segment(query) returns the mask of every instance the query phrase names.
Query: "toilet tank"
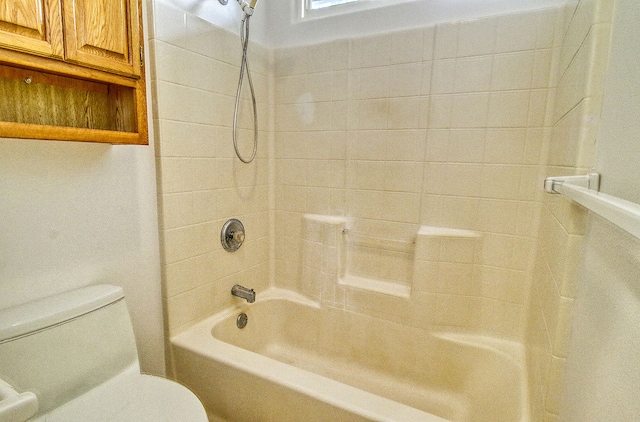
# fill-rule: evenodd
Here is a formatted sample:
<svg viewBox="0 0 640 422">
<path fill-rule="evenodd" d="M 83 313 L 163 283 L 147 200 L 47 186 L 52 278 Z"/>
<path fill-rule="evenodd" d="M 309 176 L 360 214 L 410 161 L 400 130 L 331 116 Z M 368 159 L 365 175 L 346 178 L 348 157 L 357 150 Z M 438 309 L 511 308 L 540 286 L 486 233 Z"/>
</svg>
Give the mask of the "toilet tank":
<svg viewBox="0 0 640 422">
<path fill-rule="evenodd" d="M 17 392 L 31 391 L 37 395 L 39 407 L 38 414 L 45 413 L 81 395 L 124 371 L 139 371 L 136 343 L 122 288 L 110 285 L 94 285 L 6 309 L 0 310 L 0 378 L 14 387 Z"/>
</svg>

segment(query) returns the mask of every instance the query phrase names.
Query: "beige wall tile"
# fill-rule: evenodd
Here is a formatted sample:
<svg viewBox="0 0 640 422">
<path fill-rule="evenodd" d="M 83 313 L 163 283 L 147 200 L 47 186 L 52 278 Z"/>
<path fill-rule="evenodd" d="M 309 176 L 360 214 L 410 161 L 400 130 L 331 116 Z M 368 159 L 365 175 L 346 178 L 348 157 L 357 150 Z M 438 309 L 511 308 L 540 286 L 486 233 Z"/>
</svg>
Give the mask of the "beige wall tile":
<svg viewBox="0 0 640 422">
<path fill-rule="evenodd" d="M 350 40 L 350 68 L 362 68 L 379 66 L 383 66 L 391 64 L 391 47 L 392 39 L 386 35 L 378 35 L 354 39 Z"/>
<path fill-rule="evenodd" d="M 458 94 L 454 96 L 450 123 L 452 128 L 482 128 L 487 126 L 487 114 L 490 98 L 488 93 L 476 93 L 472 94 Z"/>
<path fill-rule="evenodd" d="M 497 165 L 487 164 L 482 167 L 481 187 L 482 196 L 486 198 L 505 199 L 518 199 L 519 195 L 522 167 L 518 165 Z"/>
<path fill-rule="evenodd" d="M 479 201 L 479 212 L 478 216 L 479 220 L 478 229 L 485 232 L 507 234 L 513 234 L 516 230 L 519 204 L 515 201 L 499 200 L 483 199 Z"/>
<path fill-rule="evenodd" d="M 331 59 L 334 53 L 334 44 L 330 42 L 313 45 L 308 47 L 308 69 L 309 73 L 322 72 L 330 71 L 334 69 L 333 63 Z"/>
<path fill-rule="evenodd" d="M 523 13 L 518 14 L 502 16 L 498 18 L 496 45 L 495 53 L 498 53 L 531 50 L 535 49 L 537 44 L 537 30 L 530 30 L 537 27 L 538 21 L 538 17 L 536 13 Z"/>
<path fill-rule="evenodd" d="M 514 236 L 499 234 L 487 233 L 483 235 L 482 262 L 484 265 L 501 268 L 510 268 L 512 264 L 514 240 Z"/>
<path fill-rule="evenodd" d="M 429 27 L 423 29 L 423 60 L 428 61 L 433 60 L 434 56 L 435 40 L 435 35 L 436 31 L 435 27 Z"/>
<path fill-rule="evenodd" d="M 529 111 L 528 124 L 529 127 L 541 127 L 545 125 L 546 114 L 548 99 L 548 92 L 545 88 L 545 90 L 535 90 L 531 91 L 529 107 Z"/>
<path fill-rule="evenodd" d="M 355 163 L 357 175 L 356 189 L 378 190 L 382 190 L 384 189 L 386 174 L 386 166 L 385 162 L 362 161 Z"/>
<path fill-rule="evenodd" d="M 391 55 L 390 60 L 392 64 L 421 62 L 423 60 L 425 39 L 424 34 L 424 30 L 420 28 L 421 29 L 414 29 L 395 32 L 391 34 Z"/>
<path fill-rule="evenodd" d="M 517 129 L 491 129 L 487 131 L 484 155 L 484 162 L 498 164 L 518 164 L 523 162 L 523 158 L 526 141 L 526 128 L 519 128 Z"/>
<path fill-rule="evenodd" d="M 383 220 L 417 224 L 420 212 L 420 195 L 418 194 L 402 192 L 389 192 L 383 194 L 381 199 L 383 204 L 378 218 Z"/>
<path fill-rule="evenodd" d="M 495 78 L 495 71 L 492 71 L 493 56 L 480 56 L 480 57 L 462 58 L 457 60 L 456 64 L 455 79 L 455 87 L 454 92 L 458 93 L 481 92 L 485 92 L 490 90 L 492 86 L 492 78 Z"/>
<path fill-rule="evenodd" d="M 153 12 L 154 16 L 152 28 L 150 28 L 154 38 L 170 43 L 183 48 L 186 46 L 186 40 L 187 28 L 186 26 L 187 18 L 185 13 L 165 4 L 156 1 L 153 6 Z"/>
<path fill-rule="evenodd" d="M 553 50 L 551 49 L 544 49 L 542 50 L 536 50 L 535 53 L 534 67 L 531 84 L 531 88 L 549 88 L 551 77 L 550 73 L 552 68 Z"/>
<path fill-rule="evenodd" d="M 443 237 L 440 241 L 440 260 L 447 262 L 470 264 L 475 263 L 475 257 L 481 244 L 481 238 L 469 238 L 447 237 Z"/>
<path fill-rule="evenodd" d="M 387 129 L 392 130 L 396 130 L 421 129 L 421 117 L 420 113 L 422 103 L 420 98 L 410 97 L 412 98 L 402 98 L 390 99 L 388 102 L 388 110 Z"/>
<path fill-rule="evenodd" d="M 574 305 L 575 300 L 561 297 L 558 312 L 558 328 L 554 339 L 553 340 L 553 354 L 558 357 L 566 359 L 570 349 L 570 344 L 572 325 Z"/>
<path fill-rule="evenodd" d="M 448 153 L 447 157 L 449 162 L 468 163 L 483 163 L 486 138 L 486 130 L 482 129 L 457 129 L 451 130 Z"/>
<path fill-rule="evenodd" d="M 437 294 L 434 313 L 434 323 L 440 325 L 458 327 L 469 327 L 471 320 L 471 314 L 472 310 L 471 305 L 471 298 L 466 296 L 441 294 Z"/>
<path fill-rule="evenodd" d="M 436 59 L 455 58 L 457 54 L 458 34 L 459 23 L 446 23 L 437 25 L 435 29 L 435 38 L 433 58 Z"/>
<path fill-rule="evenodd" d="M 349 45 L 349 40 L 337 40 L 332 42 L 333 48 L 332 62 L 334 71 L 339 70 L 344 70 L 349 68 Z"/>
<path fill-rule="evenodd" d="M 355 115 L 356 119 L 354 129 L 367 129 L 371 130 L 376 129 L 386 129 L 389 113 L 389 99 L 375 99 L 373 100 L 362 100 L 355 103 L 354 106 Z"/>
<path fill-rule="evenodd" d="M 182 192 L 184 193 L 163 194 L 160 198 L 162 212 L 161 221 L 162 229 L 166 230 L 179 227 L 191 225 L 195 223 L 193 192 Z"/>
<path fill-rule="evenodd" d="M 451 196 L 443 198 L 442 213 L 442 225 L 445 227 L 452 227 L 473 230 L 477 229 L 477 216 L 479 203 L 479 199 L 471 197 L 449 197 Z"/>
<path fill-rule="evenodd" d="M 435 129 L 446 128 L 450 128 L 451 122 L 451 116 L 453 104 L 453 96 L 449 95 L 432 95 L 430 100 L 429 117 L 429 128 Z"/>
<path fill-rule="evenodd" d="M 553 356 L 550 371 L 549 383 L 547 384 L 546 401 L 546 411 L 556 414 L 559 414 L 560 408 L 560 400 L 562 396 L 562 393 L 566 368 L 566 359 Z"/>
<path fill-rule="evenodd" d="M 506 90 L 514 90 L 527 89 L 531 88 L 534 69 L 534 64 L 536 55 L 534 51 L 526 51 L 522 52 L 499 54 L 495 56 L 493 66 L 494 64 L 491 85 L 491 89 L 495 91 Z"/>
<path fill-rule="evenodd" d="M 457 57 L 475 56 L 493 54 L 495 49 L 497 24 L 499 18 L 484 18 L 460 23 L 458 38 L 459 42 L 457 52 Z"/>
<path fill-rule="evenodd" d="M 423 175 L 423 166 L 421 163 L 409 162 L 386 162 L 384 165 L 384 189 L 388 191 L 421 193 Z"/>
<path fill-rule="evenodd" d="M 556 18 L 559 13 L 559 8 L 548 8 L 550 9 L 543 10 L 538 13 L 537 32 L 537 43 L 536 47 L 539 49 L 549 48 L 553 47 L 556 22 Z"/>
<path fill-rule="evenodd" d="M 434 94 L 449 94 L 455 92 L 456 74 L 456 59 L 445 59 L 443 60 L 437 60 L 433 62 L 433 79 L 431 91 Z"/>
<path fill-rule="evenodd" d="M 495 92 L 491 93 L 489 101 L 488 121 L 487 123 L 489 127 L 527 127 L 530 91 L 508 91 L 506 92 Z"/>
<path fill-rule="evenodd" d="M 449 146 L 451 134 L 449 129 L 433 129 L 428 131 L 428 136 L 426 146 L 426 151 L 425 160 L 432 162 L 446 162 L 449 158 Z"/>
<path fill-rule="evenodd" d="M 164 266 L 165 282 L 164 296 L 170 298 L 211 282 L 215 277 L 215 267 L 212 254 L 201 255 Z"/>
<path fill-rule="evenodd" d="M 167 230 L 165 230 L 163 238 L 164 242 L 164 248 L 163 252 L 164 257 L 163 261 L 167 264 L 174 263 L 192 257 L 196 255 L 195 240 L 196 242 L 196 235 L 194 226 L 185 226 Z"/>
<path fill-rule="evenodd" d="M 389 92 L 391 72 L 391 69 L 388 65 L 383 67 L 377 67 L 361 69 L 353 72 L 354 77 L 355 80 L 353 88 L 354 98 L 359 99 L 366 99 L 385 98 L 389 96 Z"/>
<path fill-rule="evenodd" d="M 450 164 L 446 166 L 446 172 L 447 176 L 443 183 L 442 187 L 447 195 L 472 197 L 477 195 L 481 188 L 482 178 L 482 166 L 477 164 Z"/>
<path fill-rule="evenodd" d="M 425 148 L 425 131 L 421 130 L 392 130 L 385 133 L 385 142 L 386 146 L 385 159 L 392 161 L 401 161 L 420 162 L 423 160 Z"/>
<path fill-rule="evenodd" d="M 390 67 L 390 76 L 389 95 L 392 97 L 411 97 L 425 94 L 424 90 L 423 77 L 430 77 L 430 75 L 424 75 L 423 69 L 426 67 L 421 63 L 398 64 Z M 430 93 L 427 89 L 426 94 Z"/>
</svg>

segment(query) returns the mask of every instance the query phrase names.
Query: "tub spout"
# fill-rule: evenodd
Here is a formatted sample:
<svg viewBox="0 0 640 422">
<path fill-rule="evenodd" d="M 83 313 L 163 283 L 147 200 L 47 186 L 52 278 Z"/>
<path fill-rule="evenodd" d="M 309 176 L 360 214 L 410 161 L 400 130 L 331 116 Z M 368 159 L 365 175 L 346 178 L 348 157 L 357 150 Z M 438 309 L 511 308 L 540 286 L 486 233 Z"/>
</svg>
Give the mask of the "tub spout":
<svg viewBox="0 0 640 422">
<path fill-rule="evenodd" d="M 232 295 L 235 296 L 245 299 L 248 303 L 252 303 L 255 302 L 255 298 L 256 294 L 254 290 L 252 289 L 248 289 L 238 284 L 237 284 L 232 287 L 231 292 Z"/>
</svg>

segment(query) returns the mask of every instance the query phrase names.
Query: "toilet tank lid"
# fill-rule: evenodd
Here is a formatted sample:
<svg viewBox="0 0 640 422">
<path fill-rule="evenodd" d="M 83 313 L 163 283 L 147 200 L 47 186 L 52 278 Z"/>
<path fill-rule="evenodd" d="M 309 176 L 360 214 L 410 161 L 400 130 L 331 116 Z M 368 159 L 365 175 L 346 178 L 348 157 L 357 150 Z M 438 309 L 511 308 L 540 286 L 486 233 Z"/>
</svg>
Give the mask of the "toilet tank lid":
<svg viewBox="0 0 640 422">
<path fill-rule="evenodd" d="M 0 310 L 0 343 L 44 329 L 80 316 L 122 299 L 124 295 L 122 288 L 117 286 L 103 284 L 89 286 L 4 309 Z"/>
</svg>

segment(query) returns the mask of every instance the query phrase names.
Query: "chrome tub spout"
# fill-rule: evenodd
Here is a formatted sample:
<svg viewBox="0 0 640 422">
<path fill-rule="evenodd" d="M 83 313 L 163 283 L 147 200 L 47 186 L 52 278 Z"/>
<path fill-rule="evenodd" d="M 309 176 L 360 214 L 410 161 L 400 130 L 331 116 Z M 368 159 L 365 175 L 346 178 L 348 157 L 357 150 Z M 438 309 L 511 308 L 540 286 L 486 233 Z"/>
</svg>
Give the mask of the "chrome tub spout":
<svg viewBox="0 0 640 422">
<path fill-rule="evenodd" d="M 238 297 L 245 299 L 248 303 L 252 303 L 255 302 L 256 292 L 252 289 L 248 289 L 238 284 L 237 284 L 232 287 L 231 292 L 232 295 Z"/>
</svg>

